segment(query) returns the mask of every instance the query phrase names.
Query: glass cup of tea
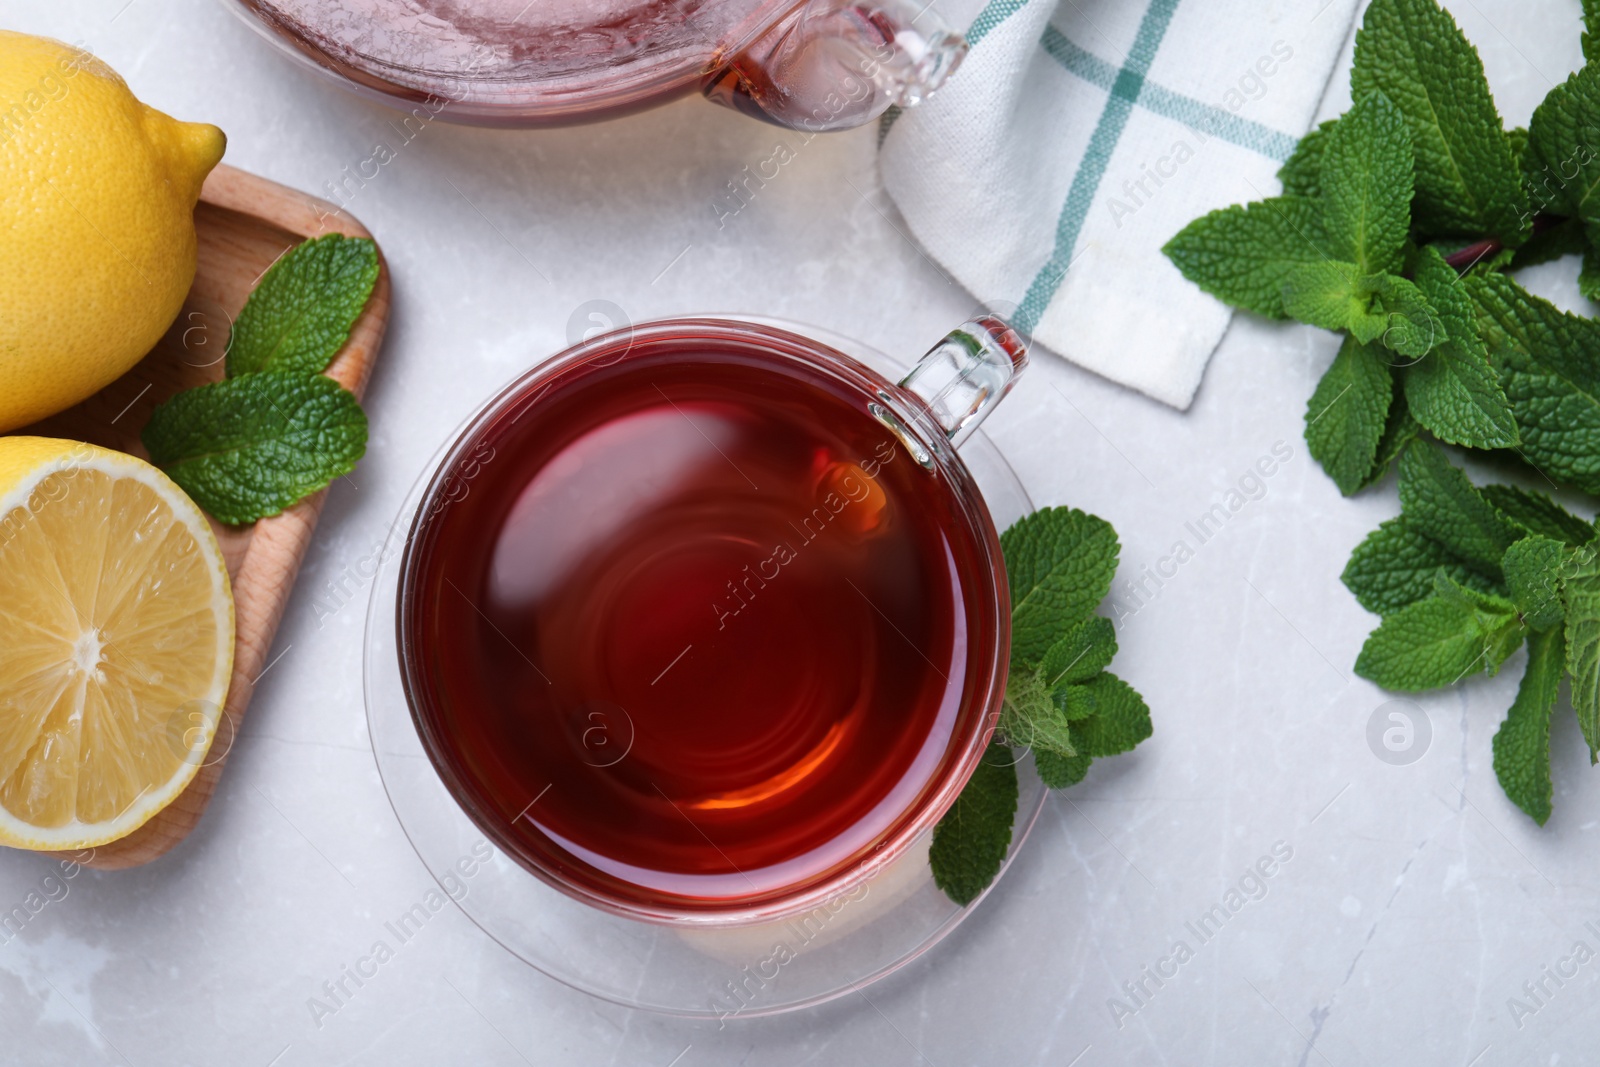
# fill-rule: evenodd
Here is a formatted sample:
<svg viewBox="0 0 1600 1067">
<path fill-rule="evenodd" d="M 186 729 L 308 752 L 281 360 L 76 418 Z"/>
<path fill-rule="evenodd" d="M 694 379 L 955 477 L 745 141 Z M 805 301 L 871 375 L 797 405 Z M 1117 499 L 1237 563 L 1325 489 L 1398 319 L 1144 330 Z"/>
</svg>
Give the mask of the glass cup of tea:
<svg viewBox="0 0 1600 1067">
<path fill-rule="evenodd" d="M 548 361 L 509 386 L 469 423 L 423 490 L 398 567 L 395 643 L 404 693 L 423 750 L 450 794 L 491 843 L 537 878 L 572 898 L 630 920 L 707 926 L 772 922 L 849 893 L 924 837 L 955 799 L 987 746 L 1001 707 L 1009 655 L 1009 596 L 998 536 L 982 495 L 954 449 L 1006 393 L 1027 363 L 1024 342 L 1001 319 L 982 316 L 949 333 L 898 384 L 815 339 L 767 325 L 716 319 L 670 319 L 597 336 Z"/>
</svg>

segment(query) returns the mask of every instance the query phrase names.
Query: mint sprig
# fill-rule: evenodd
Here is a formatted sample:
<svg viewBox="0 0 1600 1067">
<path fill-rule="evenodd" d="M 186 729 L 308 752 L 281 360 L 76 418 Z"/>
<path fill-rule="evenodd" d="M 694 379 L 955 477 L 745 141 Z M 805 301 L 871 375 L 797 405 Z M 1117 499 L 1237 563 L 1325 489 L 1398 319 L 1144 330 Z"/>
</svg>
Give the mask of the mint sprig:
<svg viewBox="0 0 1600 1067">
<path fill-rule="evenodd" d="M 151 458 L 201 507 L 223 524 L 242 524 L 279 513 L 351 471 L 366 449 L 368 422 L 355 396 L 323 373 L 344 345 L 376 282 L 380 265 L 374 243 L 367 239 L 330 235 L 307 241 L 285 253 L 268 271 L 248 298 L 232 328 L 224 380 L 185 391 L 162 403 L 140 435 Z"/>
<path fill-rule="evenodd" d="M 1272 317 L 1288 317 L 1327 329 L 1346 330 L 1361 344 L 1380 344 L 1397 364 L 1415 362 L 1446 338 L 1447 328 L 1416 282 L 1402 275 L 1409 238 L 1414 163 L 1407 124 L 1398 108 L 1381 92 L 1372 92 L 1313 141 L 1315 160 L 1302 148 L 1285 164 L 1303 189 L 1315 181 L 1316 198 L 1287 195 L 1215 212 L 1192 222 L 1163 249 L 1190 281 L 1226 301 Z M 1375 451 L 1378 432 L 1367 433 Z M 1342 441 L 1352 436 L 1335 431 Z"/>
<path fill-rule="evenodd" d="M 1383 480 L 1398 459 L 1401 515 L 1381 525 L 1353 551 L 1342 578 L 1363 606 L 1382 617 L 1357 659 L 1356 672 L 1391 690 L 1423 691 L 1498 670 L 1520 646 L 1529 648 L 1521 689 L 1493 745 L 1494 767 L 1508 798 L 1542 824 L 1551 814 L 1549 721 L 1563 674 L 1571 677 L 1572 702 L 1593 758 L 1600 755 L 1600 557 L 1595 527 L 1538 492 L 1507 485 L 1475 486 L 1438 445 L 1484 451 L 1573 489 L 1600 496 L 1600 322 L 1561 311 L 1523 288 L 1505 272 L 1571 255 L 1582 295 L 1600 304 L 1600 64 L 1585 66 L 1548 94 L 1525 129 L 1504 130 L 1475 49 L 1436 0 L 1371 0 L 1356 38 L 1349 112 L 1309 132 L 1279 172 L 1284 195 L 1211 213 L 1185 226 L 1164 249 L 1177 268 L 1204 290 L 1243 309 L 1341 331 L 1345 339 L 1307 404 L 1304 431 L 1310 452 L 1346 496 Z M 1583 47 L 1586 63 L 1600 54 L 1600 0 L 1583 0 Z"/>
<path fill-rule="evenodd" d="M 1121 548 L 1111 524 L 1078 509 L 1048 508 L 1020 519 L 1001 536 L 1012 602 L 1010 667 L 1005 698 L 994 741 L 955 804 L 935 828 L 930 858 L 936 885 L 961 906 L 975 899 L 996 877 L 1010 845 L 1018 788 L 1015 766 L 1025 750 L 1032 752 L 1037 772 L 1048 788 L 1065 788 L 1083 779 L 1093 759 L 1129 751 L 1153 732 L 1148 709 L 1136 690 L 1106 670 L 1118 648 L 1111 621 L 1095 612 L 1109 592 Z"/>
<path fill-rule="evenodd" d="M 1356 663 L 1356 672 L 1389 689 L 1416 691 L 1450 685 L 1479 672 L 1493 674 L 1526 642 L 1529 659 L 1517 697 L 1493 742 L 1494 769 L 1509 799 L 1542 825 L 1550 816 L 1549 721 L 1562 674 L 1571 674 L 1572 703 L 1593 755 L 1600 744 L 1600 555 L 1595 548 L 1596 530 L 1543 495 L 1505 485 L 1476 486 L 1431 443 L 1411 444 L 1400 462 L 1401 517 L 1385 523 L 1353 552 L 1343 580 L 1363 605 L 1383 618 L 1368 638 Z"/>
</svg>

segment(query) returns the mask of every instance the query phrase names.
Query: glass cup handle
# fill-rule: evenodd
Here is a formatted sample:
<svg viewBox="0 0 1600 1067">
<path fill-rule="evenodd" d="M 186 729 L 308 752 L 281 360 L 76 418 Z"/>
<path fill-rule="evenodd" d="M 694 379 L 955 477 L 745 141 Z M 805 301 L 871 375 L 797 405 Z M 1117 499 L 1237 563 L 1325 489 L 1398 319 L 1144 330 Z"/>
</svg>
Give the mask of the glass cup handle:
<svg viewBox="0 0 1600 1067">
<path fill-rule="evenodd" d="M 922 399 L 929 415 L 953 446 L 959 446 L 1005 396 L 1028 365 L 1027 344 L 1016 330 L 997 316 L 984 316 L 969 321 L 952 331 L 924 355 L 898 385 Z"/>
</svg>

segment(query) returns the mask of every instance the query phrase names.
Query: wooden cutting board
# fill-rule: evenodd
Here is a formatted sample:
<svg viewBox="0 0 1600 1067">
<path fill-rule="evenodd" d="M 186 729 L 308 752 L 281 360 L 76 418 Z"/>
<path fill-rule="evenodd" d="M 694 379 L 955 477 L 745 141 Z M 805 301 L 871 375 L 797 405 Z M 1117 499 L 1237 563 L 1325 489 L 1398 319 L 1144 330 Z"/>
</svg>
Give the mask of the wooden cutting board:
<svg viewBox="0 0 1600 1067">
<path fill-rule="evenodd" d="M 305 239 L 329 233 L 371 237 L 364 227 L 330 203 L 226 165 L 219 165 L 206 180 L 195 213 L 198 242 L 198 273 L 181 313 L 154 350 L 127 374 L 81 404 L 16 433 L 81 440 L 148 458 L 138 438 L 154 407 L 179 391 L 221 378 L 230 325 L 263 272 L 287 250 Z M 84 865 L 107 870 L 142 865 L 168 852 L 194 828 L 212 797 L 257 682 L 269 665 L 267 657 L 326 494 L 323 490 L 279 515 L 240 528 L 212 523 L 230 572 L 236 611 L 236 646 L 230 690 L 210 755 L 187 789 L 170 805 L 129 837 L 95 849 Z M 385 331 L 390 305 L 389 273 L 380 251 L 380 271 L 372 296 L 327 373 L 360 397 L 367 384 Z"/>
</svg>

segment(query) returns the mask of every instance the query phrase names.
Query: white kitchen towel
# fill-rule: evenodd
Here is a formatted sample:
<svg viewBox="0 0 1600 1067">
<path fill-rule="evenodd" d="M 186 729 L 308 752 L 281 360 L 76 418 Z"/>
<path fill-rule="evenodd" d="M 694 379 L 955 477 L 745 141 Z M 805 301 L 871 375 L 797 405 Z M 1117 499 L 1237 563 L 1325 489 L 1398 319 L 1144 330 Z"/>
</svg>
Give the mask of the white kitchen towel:
<svg viewBox="0 0 1600 1067">
<path fill-rule="evenodd" d="M 920 107 L 884 119 L 881 165 L 885 186 L 923 248 L 975 297 L 1011 318 L 1039 344 L 1092 371 L 1181 409 L 1188 407 L 1232 312 L 1182 277 L 1159 249 L 1192 218 L 1225 205 L 1278 194 L 1276 171 L 1310 124 L 1346 38 L 1358 0 L 992 0 L 969 21 L 970 54 L 948 84 Z M 966 24 L 956 7 L 964 0 L 946 0 L 953 24 Z"/>
</svg>

